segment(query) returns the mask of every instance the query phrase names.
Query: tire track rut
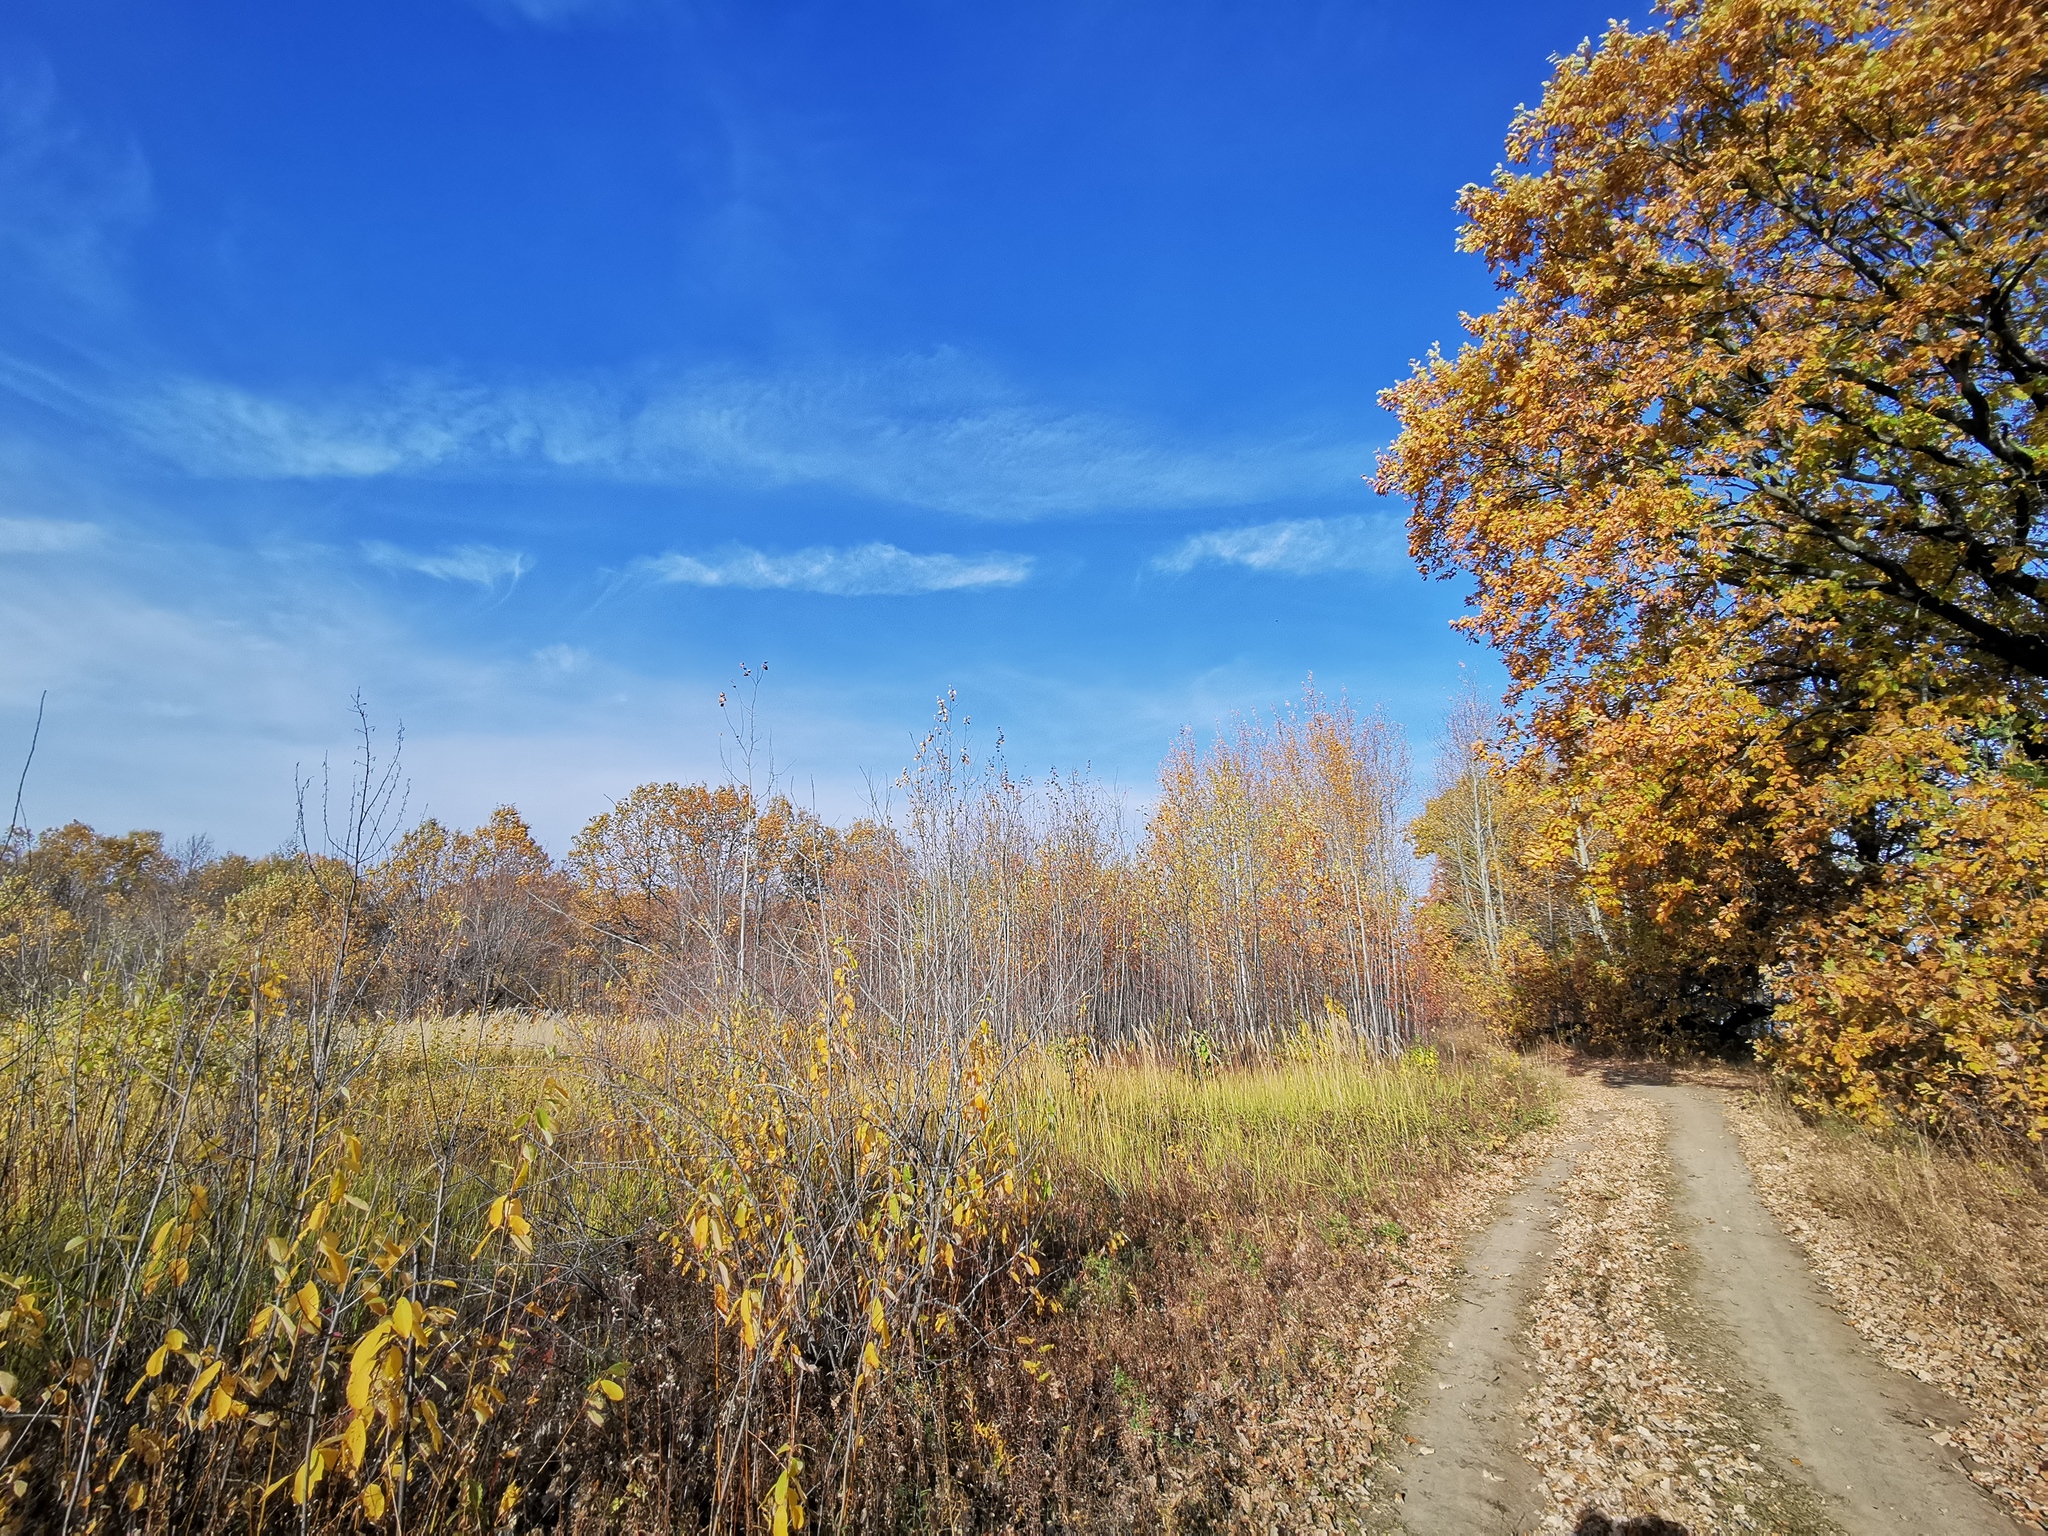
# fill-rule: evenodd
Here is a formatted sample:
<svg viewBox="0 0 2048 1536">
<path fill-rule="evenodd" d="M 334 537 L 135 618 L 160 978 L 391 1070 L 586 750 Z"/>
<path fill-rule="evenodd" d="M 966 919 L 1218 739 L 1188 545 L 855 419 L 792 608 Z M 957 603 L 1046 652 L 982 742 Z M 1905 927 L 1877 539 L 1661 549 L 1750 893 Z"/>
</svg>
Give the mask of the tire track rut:
<svg viewBox="0 0 2048 1536">
<path fill-rule="evenodd" d="M 1462 1276 L 1423 1351 L 1395 1461 L 1399 1520 L 1413 1534 L 1567 1532 L 1584 1504 L 1618 1515 L 1658 1513 L 1705 1532 L 1752 1530 L 1859 1536 L 1867 1533 L 2016 1533 L 2019 1529 L 1931 1438 L 1927 1421 L 1952 1422 L 1960 1411 L 1937 1392 L 1881 1365 L 1825 1302 L 1801 1255 L 1761 1205 L 1715 1090 L 1580 1078 L 1569 1110 L 1571 1139 L 1467 1249 Z"/>
</svg>

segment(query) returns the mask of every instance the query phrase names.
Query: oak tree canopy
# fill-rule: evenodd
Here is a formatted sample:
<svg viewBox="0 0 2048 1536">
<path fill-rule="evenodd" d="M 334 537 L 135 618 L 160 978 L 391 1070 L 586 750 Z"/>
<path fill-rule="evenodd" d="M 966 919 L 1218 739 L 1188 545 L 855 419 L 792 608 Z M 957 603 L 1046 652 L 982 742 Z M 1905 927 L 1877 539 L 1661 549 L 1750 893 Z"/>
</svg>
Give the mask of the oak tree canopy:
<svg viewBox="0 0 2048 1536">
<path fill-rule="evenodd" d="M 1493 184 L 1463 192 L 1464 246 L 1488 261 L 1503 295 L 1454 356 L 1435 352 L 1382 398 L 1402 423 L 1377 483 L 1412 503 L 1412 549 L 1427 571 L 1473 579 L 1471 629 L 1501 650 L 1525 709 L 1522 766 L 1603 851 L 1588 880 L 1618 925 L 1655 953 L 1602 952 L 1633 1015 L 1700 1028 L 1766 1027 L 1770 1049 L 1819 1051 L 1832 1095 L 1934 1115 L 1982 1111 L 2048 1126 L 2041 987 L 2031 960 L 2046 871 L 2031 860 L 2048 744 L 2048 428 L 2048 14 L 2023 0 L 1677 0 L 1648 31 L 1620 25 L 1559 63 L 1540 104 L 1519 114 Z M 1910 973 L 1965 1010 L 1903 1003 Z"/>
</svg>

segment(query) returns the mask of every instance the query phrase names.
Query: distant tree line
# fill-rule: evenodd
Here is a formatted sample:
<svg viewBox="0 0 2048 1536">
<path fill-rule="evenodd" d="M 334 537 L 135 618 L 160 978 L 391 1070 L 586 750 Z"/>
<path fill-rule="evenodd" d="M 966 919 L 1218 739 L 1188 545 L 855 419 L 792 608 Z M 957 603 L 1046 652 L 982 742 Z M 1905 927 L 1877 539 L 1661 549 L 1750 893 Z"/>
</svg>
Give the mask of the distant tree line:
<svg viewBox="0 0 2048 1536">
<path fill-rule="evenodd" d="M 174 851 L 153 831 L 106 836 L 76 823 L 12 842 L 0 857 L 0 983 L 13 1007 L 32 1007 L 86 981 L 202 990 L 258 1015 L 279 1010 L 398 1017 L 514 1009 L 696 1014 L 746 1006 L 807 1015 L 849 969 L 865 1007 L 903 1024 L 1113 1037 L 1205 1035 L 1220 1044 L 1298 1028 L 1341 1028 L 1393 1047 L 1421 1027 L 1405 812 L 1408 768 L 1398 732 L 1312 691 L 1270 719 L 1240 720 L 1209 744 L 1186 736 L 1164 764 L 1157 810 L 1134 834 L 1119 803 L 1085 778 L 1026 783 L 963 749 L 947 706 L 887 805 L 843 825 L 742 783 L 645 783 L 591 819 L 557 860 L 509 805 L 471 831 L 428 819 L 385 837 L 376 827 L 266 857 L 214 856 L 202 841 Z M 376 802 L 381 770 L 365 758 L 361 797 Z"/>
</svg>

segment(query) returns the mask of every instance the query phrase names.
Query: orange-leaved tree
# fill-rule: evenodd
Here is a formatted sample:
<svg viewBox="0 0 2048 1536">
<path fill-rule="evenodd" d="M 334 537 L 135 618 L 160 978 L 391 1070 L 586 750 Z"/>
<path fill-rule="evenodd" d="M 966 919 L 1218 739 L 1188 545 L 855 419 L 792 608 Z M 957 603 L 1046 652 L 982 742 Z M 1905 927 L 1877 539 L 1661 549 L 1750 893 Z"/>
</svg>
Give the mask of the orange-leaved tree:
<svg viewBox="0 0 2048 1536">
<path fill-rule="evenodd" d="M 574 889 L 555 866 L 515 807 L 504 805 L 474 832 L 451 831 L 430 817 L 406 833 L 376 872 L 376 892 L 386 937 L 387 1000 L 398 1013 L 558 1005 L 569 992 L 566 953 L 573 936 L 566 912 Z"/>
<path fill-rule="evenodd" d="M 645 784 L 585 825 L 570 852 L 568 870 L 577 883 L 582 917 L 601 944 L 589 957 L 617 970 L 632 992 L 661 994 L 668 1005 L 728 997 L 735 988 L 773 991 L 776 979 L 793 965 L 813 987 L 820 969 L 813 911 L 838 848 L 836 835 L 814 814 L 777 795 L 763 799 L 741 784 Z"/>
<path fill-rule="evenodd" d="M 1464 192 L 1465 247 L 1486 257 L 1504 292 L 1455 357 L 1434 353 L 1385 398 L 1403 425 L 1378 482 L 1413 502 L 1412 548 L 1427 570 L 1477 578 L 1470 626 L 1501 649 L 1528 711 L 1529 748 L 1599 837 L 1586 887 L 1614 921 L 1622 966 L 1640 941 L 1664 994 L 1646 1013 L 1683 1016 L 1696 1032 L 1756 1031 L 1814 1100 L 1936 1124 L 1975 1116 L 2038 1136 L 2048 1125 L 2048 1058 L 2040 977 L 2048 669 L 2048 440 L 2048 15 L 2020 0 L 1676 0 L 1650 30 L 1620 26 L 1560 62 L 1539 106 L 1519 116 L 1494 184 Z"/>
</svg>

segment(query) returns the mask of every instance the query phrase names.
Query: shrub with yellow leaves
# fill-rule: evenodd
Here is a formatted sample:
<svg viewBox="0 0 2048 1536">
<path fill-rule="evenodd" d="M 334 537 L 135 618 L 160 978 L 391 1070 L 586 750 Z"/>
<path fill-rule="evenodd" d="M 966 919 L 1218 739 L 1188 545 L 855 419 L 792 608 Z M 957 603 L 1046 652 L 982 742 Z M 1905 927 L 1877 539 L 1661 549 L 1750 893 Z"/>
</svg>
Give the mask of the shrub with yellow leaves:
<svg viewBox="0 0 2048 1536">
<path fill-rule="evenodd" d="M 711 1452 L 717 1471 L 713 1518 L 749 1505 L 768 1509 L 775 1530 L 800 1528 L 812 1486 L 829 1491 L 839 1516 L 875 1397 L 931 1375 L 967 1347 L 1013 1333 L 1019 1317 L 1058 1309 L 1041 1291 L 1036 1222 L 1047 1177 L 1000 1106 L 1009 1062 L 986 1022 L 959 1038 L 930 1042 L 917 1054 L 886 1047 L 886 1033 L 857 1021 L 851 956 L 842 955 L 832 1002 L 808 1022 L 739 1013 L 715 1026 L 670 1027 L 659 1080 L 636 1087 L 629 1100 L 651 1162 L 671 1184 L 677 1217 L 666 1238 L 676 1266 L 707 1290 L 717 1325 L 712 1347 L 733 1410 L 719 1420 Z"/>
<path fill-rule="evenodd" d="M 17 1114 L 0 1170 L 9 1305 L 0 1314 L 0 1434 L 12 1473 L 0 1487 L 0 1531 L 181 1525 L 294 1523 L 304 1530 L 343 1518 L 456 1527 L 534 1476 L 522 1442 L 533 1422 L 500 1425 L 511 1377 L 536 1357 L 549 1361 L 526 1405 L 559 1419 L 553 1454 L 573 1430 L 597 1435 L 626 1390 L 602 1331 L 556 1326 L 582 1292 L 537 1250 L 533 1197 L 554 1209 L 566 1163 L 554 1146 L 570 1091 L 536 1064 L 496 1062 L 488 1073 L 359 1028 L 345 1032 L 320 1081 L 310 1072 L 306 1020 L 150 995 L 78 995 L 18 1021 L 8 1068 Z M 594 1374 L 592 1411 L 572 1411 Z"/>
</svg>

